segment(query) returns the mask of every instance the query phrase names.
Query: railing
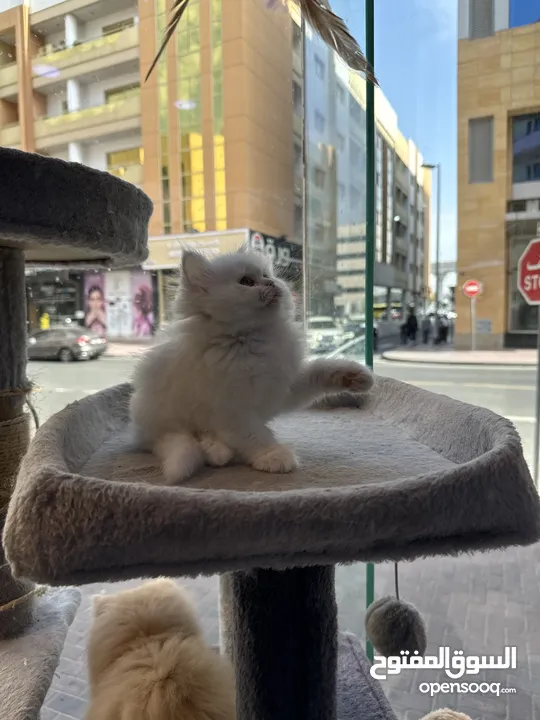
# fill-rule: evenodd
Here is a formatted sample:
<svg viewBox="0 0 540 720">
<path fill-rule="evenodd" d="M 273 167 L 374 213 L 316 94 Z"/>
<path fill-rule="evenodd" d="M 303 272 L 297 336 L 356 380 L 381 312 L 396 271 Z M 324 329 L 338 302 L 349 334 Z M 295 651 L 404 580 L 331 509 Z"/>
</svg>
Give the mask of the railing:
<svg viewBox="0 0 540 720">
<path fill-rule="evenodd" d="M 114 33 L 77 43 L 69 47 L 47 45 L 36 55 L 33 62 L 34 66 L 49 65 L 56 68 L 60 65 L 64 67 L 74 61 L 80 62 L 85 55 L 94 54 L 98 57 L 107 56 L 111 50 L 123 50 L 138 45 L 138 25 Z M 34 71 L 34 74 L 40 75 L 41 73 Z M 95 53 L 98 49 L 101 53 Z"/>
<path fill-rule="evenodd" d="M 51 117 L 42 117 L 36 123 L 36 139 L 41 139 L 57 133 L 66 133 L 78 131 L 85 129 L 85 131 L 94 126 L 98 126 L 98 131 L 106 123 L 124 120 L 140 115 L 140 100 L 138 90 L 125 98 L 83 109 Z M 72 139 L 66 138 L 66 143 Z"/>
<path fill-rule="evenodd" d="M 0 127 L 0 145 L 5 146 L 14 146 L 20 144 L 20 122 L 15 122 L 13 123 L 7 124 Z"/>
</svg>

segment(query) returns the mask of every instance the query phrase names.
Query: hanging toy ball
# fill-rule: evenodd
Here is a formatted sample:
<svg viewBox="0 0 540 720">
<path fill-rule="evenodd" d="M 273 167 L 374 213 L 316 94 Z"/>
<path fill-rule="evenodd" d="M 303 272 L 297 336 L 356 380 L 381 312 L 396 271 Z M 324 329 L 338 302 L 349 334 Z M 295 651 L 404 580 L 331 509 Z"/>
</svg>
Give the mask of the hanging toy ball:
<svg viewBox="0 0 540 720">
<path fill-rule="evenodd" d="M 380 599 L 371 604 L 366 613 L 365 624 L 367 636 L 378 653 L 384 656 L 399 656 L 401 651 L 407 651 L 411 654 L 416 652 L 420 655 L 424 655 L 427 643 L 425 624 L 418 610 L 410 604 L 391 596 L 387 596 Z"/>
<path fill-rule="evenodd" d="M 470 716 L 462 713 L 450 710 L 446 708 L 431 712 L 420 720 L 471 720 Z"/>
</svg>

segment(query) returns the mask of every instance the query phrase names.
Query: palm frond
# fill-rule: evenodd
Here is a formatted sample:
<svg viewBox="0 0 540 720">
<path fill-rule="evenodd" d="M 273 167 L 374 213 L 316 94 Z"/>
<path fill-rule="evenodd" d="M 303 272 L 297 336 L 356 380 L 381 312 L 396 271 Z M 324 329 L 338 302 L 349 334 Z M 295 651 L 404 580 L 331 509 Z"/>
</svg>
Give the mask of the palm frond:
<svg viewBox="0 0 540 720">
<path fill-rule="evenodd" d="M 348 29 L 344 20 L 334 13 L 331 8 L 328 0 L 295 0 L 303 13 L 306 20 L 321 37 L 345 62 L 350 68 L 364 73 L 367 80 L 374 84 L 378 85 L 373 69 L 362 52 L 357 42 Z"/>
<path fill-rule="evenodd" d="M 375 85 L 378 85 L 373 69 L 362 52 L 357 42 L 351 34 L 342 18 L 335 14 L 332 10 L 328 0 L 295 0 L 303 13 L 306 20 L 321 37 L 345 62 L 350 68 L 364 73 L 367 80 Z M 145 77 L 145 82 L 153 71 L 178 25 L 188 5 L 189 0 L 175 0 L 171 12 L 171 17 L 165 31 L 162 43 Z"/>
<path fill-rule="evenodd" d="M 145 83 L 157 64 L 168 43 L 175 31 L 181 18 L 188 6 L 189 0 L 176 0 L 171 10 L 171 17 L 165 31 L 163 41 L 145 77 Z"/>
</svg>

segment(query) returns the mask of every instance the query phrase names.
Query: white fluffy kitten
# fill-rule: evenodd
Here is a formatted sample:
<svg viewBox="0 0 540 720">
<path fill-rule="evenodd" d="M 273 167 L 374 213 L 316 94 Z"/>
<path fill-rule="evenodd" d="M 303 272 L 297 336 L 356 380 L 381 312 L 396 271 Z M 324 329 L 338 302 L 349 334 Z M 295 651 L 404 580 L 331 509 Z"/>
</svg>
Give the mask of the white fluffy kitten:
<svg viewBox="0 0 540 720">
<path fill-rule="evenodd" d="M 272 473 L 292 471 L 298 464 L 293 451 L 278 442 L 268 423 L 282 413 L 307 406 L 323 395 L 348 391 L 366 393 L 374 383 L 370 371 L 356 362 L 339 359 L 320 359 L 306 363 L 301 329 L 294 321 L 293 299 L 285 283 L 275 277 L 267 260 L 262 254 L 242 252 L 219 256 L 211 261 L 196 253 L 185 251 L 182 261 L 182 280 L 177 309 L 182 319 L 171 327 L 166 338 L 144 356 L 135 374 L 131 413 L 137 444 L 154 452 L 161 461 L 166 481 L 171 484 L 187 479 L 203 465 L 224 466 L 236 457 L 258 470 Z"/>
</svg>

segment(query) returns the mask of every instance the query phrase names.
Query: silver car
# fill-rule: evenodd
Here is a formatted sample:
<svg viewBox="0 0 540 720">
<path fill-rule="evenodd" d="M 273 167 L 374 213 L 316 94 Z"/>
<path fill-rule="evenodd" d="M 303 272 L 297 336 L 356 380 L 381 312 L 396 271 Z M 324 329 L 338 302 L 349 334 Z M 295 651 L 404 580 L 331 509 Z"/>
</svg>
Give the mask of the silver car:
<svg viewBox="0 0 540 720">
<path fill-rule="evenodd" d="M 106 339 L 95 334 L 84 328 L 78 327 L 60 327 L 34 331 L 28 336 L 27 353 L 29 360 L 56 359 L 63 362 L 68 362 L 76 360 L 95 359 L 100 357 L 107 349 L 107 343 Z"/>
</svg>

